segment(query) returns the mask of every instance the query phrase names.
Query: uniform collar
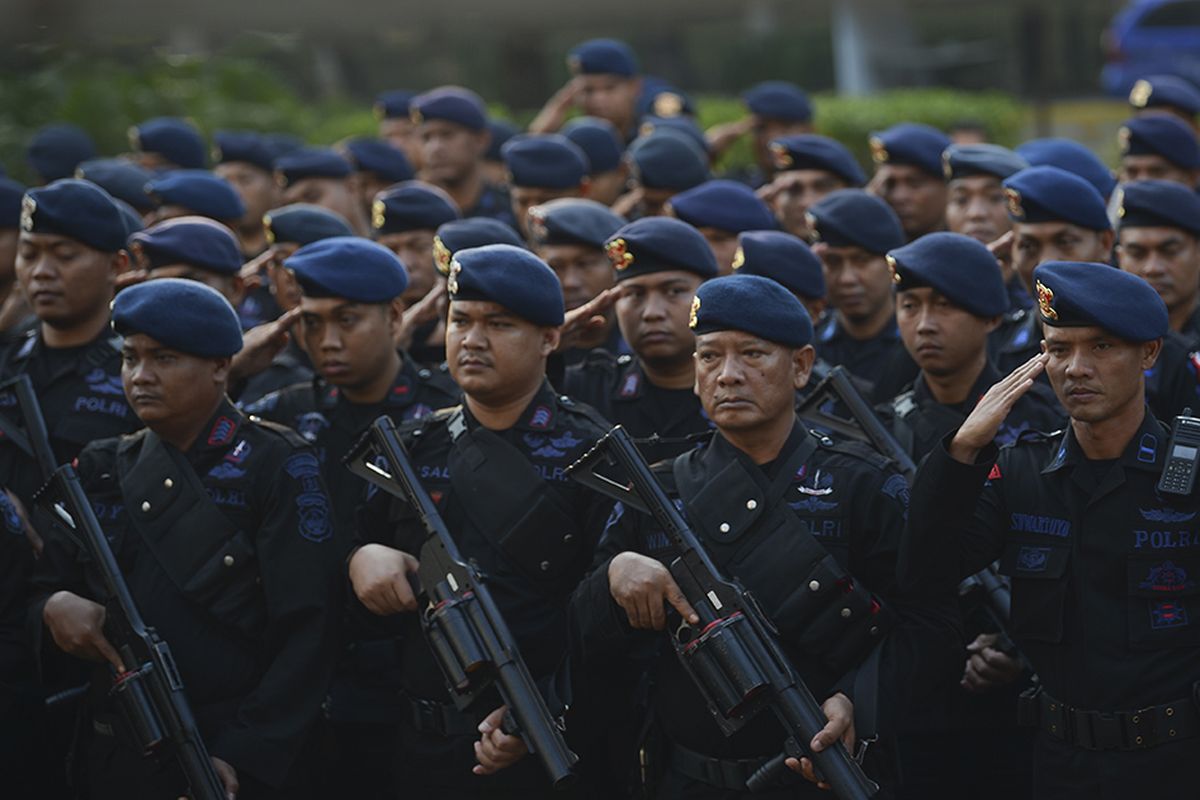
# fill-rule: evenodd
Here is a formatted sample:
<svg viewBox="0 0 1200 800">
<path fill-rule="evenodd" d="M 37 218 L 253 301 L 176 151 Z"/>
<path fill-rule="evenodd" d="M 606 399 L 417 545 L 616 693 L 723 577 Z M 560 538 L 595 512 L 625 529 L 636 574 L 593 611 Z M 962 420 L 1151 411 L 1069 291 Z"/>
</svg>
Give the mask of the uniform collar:
<svg viewBox="0 0 1200 800">
<path fill-rule="evenodd" d="M 122 337 L 106 327 L 92 340 L 77 349 L 80 356 L 75 369 L 82 373 L 90 371 L 94 367 L 101 366 L 118 357 L 121 351 Z M 25 339 L 18 348 L 15 356 L 16 360 L 28 360 L 36 354 L 43 354 L 53 349 L 47 347 L 42 337 L 40 323 L 27 333 Z"/>
<path fill-rule="evenodd" d="M 1146 406 L 1142 423 L 1117 461 L 1125 468 L 1155 473 L 1161 472 L 1166 453 L 1167 435 L 1148 407 Z M 1048 465 L 1042 471 L 1043 475 L 1055 472 L 1067 466 L 1074 466 L 1086 458 L 1074 435 L 1073 427 L 1068 423 L 1054 456 Z"/>
<path fill-rule="evenodd" d="M 241 427 L 245 424 L 247 417 L 231 403 L 228 397 L 224 397 L 219 406 L 191 447 L 188 453 L 195 454 L 200 454 L 207 451 L 227 449 L 232 442 L 236 439 Z"/>
<path fill-rule="evenodd" d="M 968 408 L 973 408 L 979 401 L 984 393 L 1002 377 L 990 361 L 985 361 L 984 368 L 977 377 L 962 405 Z M 914 400 L 920 405 L 931 403 L 940 404 L 933 395 L 922 372 L 913 383 L 913 390 Z"/>
<path fill-rule="evenodd" d="M 541 386 L 510 430 L 543 432 L 554 429 L 557 419 L 559 397 L 548 381 L 544 378 Z M 461 406 L 462 412 L 472 429 L 480 424 L 470 411 L 468 404 L 464 401 Z"/>
<path fill-rule="evenodd" d="M 638 400 L 643 395 L 646 378 L 639 358 L 634 356 L 626 367 L 618 372 L 618 378 L 612 391 L 613 399 L 620 402 L 629 402 Z"/>
<path fill-rule="evenodd" d="M 402 407 L 410 405 L 415 401 L 418 385 L 422 377 L 420 373 L 426 370 L 417 367 L 411 358 L 402 352 L 400 366 L 385 396 L 377 405 L 392 407 Z M 313 378 L 314 386 L 314 393 L 318 400 L 318 404 L 322 409 L 331 410 L 340 402 L 349 403 L 342 396 L 338 387 L 329 383 L 318 375 Z"/>
<path fill-rule="evenodd" d="M 849 336 L 844 327 L 840 325 L 839 317 L 836 312 L 830 314 L 817 332 L 816 337 L 820 342 L 826 342 Z M 894 313 L 886 325 L 874 336 L 862 341 L 881 340 L 898 340 L 900 336 Z"/>
</svg>

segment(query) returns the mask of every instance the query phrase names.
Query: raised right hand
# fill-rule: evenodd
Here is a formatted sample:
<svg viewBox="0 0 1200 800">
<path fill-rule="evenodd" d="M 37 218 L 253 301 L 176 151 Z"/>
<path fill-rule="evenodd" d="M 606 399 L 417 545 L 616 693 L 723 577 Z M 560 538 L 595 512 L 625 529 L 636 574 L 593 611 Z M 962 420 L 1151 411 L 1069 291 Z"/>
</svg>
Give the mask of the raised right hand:
<svg viewBox="0 0 1200 800">
<path fill-rule="evenodd" d="M 622 552 L 613 558 L 609 565 L 608 576 L 611 595 L 626 613 L 631 626 L 636 629 L 663 630 L 666 622 L 665 603 L 670 603 L 689 624 L 699 623 L 699 617 L 684 596 L 668 570 L 658 560 L 631 552 Z"/>
<path fill-rule="evenodd" d="M 43 620 L 58 647 L 67 654 L 93 661 L 107 661 L 121 672 L 125 672 L 125 666 L 116 650 L 102 632 L 107 612 L 102 605 L 65 590 L 52 594 L 43 607 Z"/>
<path fill-rule="evenodd" d="M 1048 359 L 1047 355 L 1039 353 L 992 386 L 979 401 L 971 413 L 959 428 L 950 445 L 949 454 L 960 463 L 973 464 L 980 451 L 987 447 L 995 438 L 1001 425 L 1019 398 L 1029 390 Z"/>
<path fill-rule="evenodd" d="M 418 560 L 407 553 L 379 544 L 368 544 L 359 548 L 352 556 L 349 565 L 349 577 L 356 595 L 366 608 L 377 615 L 385 616 L 417 609 L 417 601 L 409 578 L 410 574 L 415 574 L 419 566 Z"/>
</svg>

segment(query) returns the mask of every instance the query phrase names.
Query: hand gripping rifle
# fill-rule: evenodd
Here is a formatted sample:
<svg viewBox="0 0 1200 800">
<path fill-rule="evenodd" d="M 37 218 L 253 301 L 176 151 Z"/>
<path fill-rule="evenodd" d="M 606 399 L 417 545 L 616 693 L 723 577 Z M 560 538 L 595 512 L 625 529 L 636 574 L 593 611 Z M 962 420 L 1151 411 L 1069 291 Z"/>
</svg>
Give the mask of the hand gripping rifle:
<svg viewBox="0 0 1200 800">
<path fill-rule="evenodd" d="M 422 630 L 443 673 L 450 696 L 460 710 L 467 708 L 480 694 L 494 684 L 508 708 L 503 730 L 520 736 L 544 766 L 555 789 L 565 789 L 576 780 L 572 768 L 578 759 L 563 739 L 561 724 L 554 718 L 531 675 L 477 565 L 463 558 L 428 492 L 421 486 L 392 418 L 381 415 L 343 460 L 351 472 L 413 506 L 428 534 L 419 552 L 419 600 L 423 603 Z"/>
<path fill-rule="evenodd" d="M 626 431 L 617 425 L 567 471 L 570 476 L 584 485 L 652 515 L 679 553 L 669 566 L 670 572 L 701 619 L 695 626 L 682 622 L 670 638 L 681 664 L 705 698 L 714 719 L 726 737 L 734 733 L 759 712 L 770 710 L 787 733 L 783 753 L 765 764 L 746 783 L 751 792 L 765 790 L 777 778 L 787 757 L 808 757 L 841 800 L 865 800 L 879 791 L 840 741 L 816 754 L 808 749 L 810 741 L 827 724 L 824 712 L 784 653 L 775 628 L 748 591 L 737 582 L 723 578 L 684 519 L 667 496 Z M 602 465 L 614 465 L 627 476 L 628 486 L 596 471 Z"/>
</svg>

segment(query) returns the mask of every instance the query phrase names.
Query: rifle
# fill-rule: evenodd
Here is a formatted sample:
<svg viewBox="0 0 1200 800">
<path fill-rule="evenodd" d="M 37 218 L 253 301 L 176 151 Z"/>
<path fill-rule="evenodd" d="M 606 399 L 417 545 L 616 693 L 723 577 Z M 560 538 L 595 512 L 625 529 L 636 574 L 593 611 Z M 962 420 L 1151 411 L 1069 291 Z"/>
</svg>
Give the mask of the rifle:
<svg viewBox="0 0 1200 800">
<path fill-rule="evenodd" d="M 168 645 L 153 628 L 147 626 L 134 602 L 112 551 L 73 466 L 64 464 L 35 495 L 35 503 L 64 527 L 68 535 L 90 555 L 108 596 L 106 603 L 105 635 L 115 645 L 127 670 L 121 673 L 112 667 L 113 683 L 110 691 L 146 756 L 168 751 L 175 756 L 186 779 L 190 800 L 226 800 L 227 794 L 198 730 L 175 662 Z"/>
<path fill-rule="evenodd" d="M 1011 609 L 1012 593 L 1011 584 L 998 572 L 995 564 L 991 564 L 965 579 L 959 584 L 959 595 L 965 597 L 975 595 L 979 597 L 985 610 L 999 633 L 996 647 L 1014 657 L 1020 662 L 1023 670 L 1036 676 L 1032 665 L 1022 651 L 1016 647 L 1008 632 L 1011 620 Z"/>
<path fill-rule="evenodd" d="M 426 606 L 421 618 L 421 629 L 442 671 L 449 694 L 458 710 L 464 710 L 494 684 L 508 709 L 503 727 L 506 732 L 520 735 L 529 750 L 540 758 L 555 789 L 565 789 L 576 780 L 572 767 L 578 760 L 563 738 L 561 725 L 551 714 L 488 588 L 486 577 L 475 563 L 464 560 L 431 498 L 418 479 L 393 420 L 385 415 L 378 418 L 343 460 L 351 472 L 410 504 L 416 510 L 427 533 L 419 553 L 418 598 Z"/>
<path fill-rule="evenodd" d="M 652 515 L 679 552 L 668 568 L 700 619 L 696 626 L 682 623 L 670 640 L 687 674 L 705 697 L 709 710 L 725 736 L 731 735 L 764 709 L 773 713 L 786 733 L 783 753 L 767 762 L 746 782 L 749 791 L 764 791 L 785 768 L 785 757 L 810 757 L 837 796 L 845 800 L 866 800 L 879 791 L 840 741 L 818 753 L 809 752 L 809 742 L 826 724 L 825 714 L 784 653 L 776 629 L 749 592 L 736 581 L 722 577 L 686 521 L 667 496 L 624 428 L 617 425 L 567 471 L 579 483 Z M 620 467 L 629 480 L 628 486 L 595 470 L 604 464 Z"/>
<path fill-rule="evenodd" d="M 839 365 L 832 368 L 827 375 L 817 386 L 797 407 L 797 416 L 821 429 L 828 430 L 854 440 L 864 442 L 895 463 L 898 470 L 911 482 L 916 472 L 916 466 L 911 457 L 887 430 L 858 390 L 844 367 Z M 832 413 L 830 408 L 839 404 L 850 413 L 848 418 Z"/>
<path fill-rule="evenodd" d="M 24 422 L 24 431 L 3 415 L 0 415 L 0 432 L 34 460 L 44 482 L 50 479 L 57 465 L 56 459 L 50 445 L 47 427 L 28 375 L 21 374 L 0 383 L 0 396 L 11 391 L 15 397 L 18 411 Z"/>
</svg>

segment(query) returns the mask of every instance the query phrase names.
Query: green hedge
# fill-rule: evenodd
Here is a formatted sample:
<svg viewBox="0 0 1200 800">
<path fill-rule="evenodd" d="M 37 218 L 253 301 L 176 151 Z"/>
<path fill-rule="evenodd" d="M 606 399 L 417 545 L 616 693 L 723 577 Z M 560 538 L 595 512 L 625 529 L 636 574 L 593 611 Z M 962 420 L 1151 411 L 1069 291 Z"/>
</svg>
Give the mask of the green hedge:
<svg viewBox="0 0 1200 800">
<path fill-rule="evenodd" d="M 154 55 L 136 59 L 56 53 L 32 53 L 22 68 L 0 70 L 0 160 L 17 179 L 31 179 L 23 154 L 28 139 L 40 125 L 54 121 L 73 122 L 91 132 L 101 153 L 114 154 L 127 150 L 126 130 L 134 123 L 153 116 L 168 114 L 190 117 L 208 135 L 220 127 L 296 133 L 311 143 L 329 143 L 346 136 L 375 131 L 369 98 L 306 99 L 273 68 L 254 58 L 235 56 L 208 59 L 170 58 Z M 944 128 L 964 118 L 983 123 L 998 143 L 1015 144 L 1024 119 L 1024 108 L 1010 96 L 935 90 L 903 90 L 861 99 L 822 95 L 814 97 L 819 131 L 845 142 L 866 167 L 869 163 L 868 134 L 902 120 L 920 121 Z M 741 117 L 745 112 L 737 98 L 703 95 L 696 97 L 700 121 L 705 127 Z M 722 166 L 733 169 L 749 165 L 751 159 L 748 142 L 742 141 L 725 156 Z M 529 121 L 536 109 L 506 110 L 494 108 L 520 123 Z"/>
</svg>

